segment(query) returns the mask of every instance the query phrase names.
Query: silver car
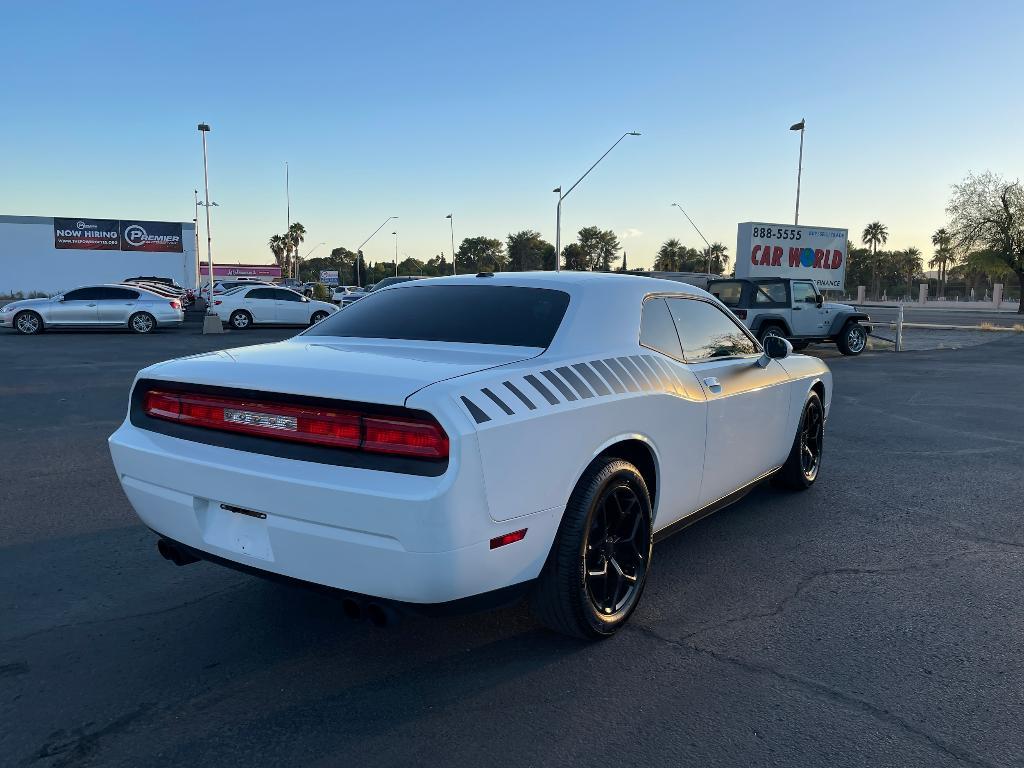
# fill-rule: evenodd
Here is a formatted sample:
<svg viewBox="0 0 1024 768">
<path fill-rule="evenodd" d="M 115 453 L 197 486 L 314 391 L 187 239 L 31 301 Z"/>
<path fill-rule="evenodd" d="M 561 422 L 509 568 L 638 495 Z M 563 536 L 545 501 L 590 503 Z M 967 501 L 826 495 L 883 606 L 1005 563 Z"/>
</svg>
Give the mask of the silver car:
<svg viewBox="0 0 1024 768">
<path fill-rule="evenodd" d="M 136 333 L 149 333 L 158 327 L 180 326 L 185 319 L 180 299 L 161 295 L 138 286 L 116 285 L 112 284 L 82 287 L 49 298 L 14 301 L 0 308 L 0 326 L 15 329 L 22 334 L 36 334 L 47 328 L 68 327 L 96 327 L 127 328 Z"/>
</svg>

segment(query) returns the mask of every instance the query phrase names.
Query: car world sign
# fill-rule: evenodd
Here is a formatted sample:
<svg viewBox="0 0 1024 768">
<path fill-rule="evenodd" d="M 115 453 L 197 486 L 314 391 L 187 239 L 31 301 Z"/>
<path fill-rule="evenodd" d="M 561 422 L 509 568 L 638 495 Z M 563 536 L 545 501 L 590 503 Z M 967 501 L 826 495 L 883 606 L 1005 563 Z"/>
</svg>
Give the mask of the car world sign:
<svg viewBox="0 0 1024 768">
<path fill-rule="evenodd" d="M 841 228 L 815 227 L 752 222 L 738 224 L 736 276 L 746 278 L 780 277 L 796 279 L 812 279 L 820 291 L 840 291 L 844 290 L 848 236 L 848 230 Z"/>
<path fill-rule="evenodd" d="M 183 252 L 182 227 L 181 223 L 125 220 L 103 220 L 76 218 L 58 218 L 54 217 L 54 245 L 55 249 L 178 252 Z"/>
</svg>

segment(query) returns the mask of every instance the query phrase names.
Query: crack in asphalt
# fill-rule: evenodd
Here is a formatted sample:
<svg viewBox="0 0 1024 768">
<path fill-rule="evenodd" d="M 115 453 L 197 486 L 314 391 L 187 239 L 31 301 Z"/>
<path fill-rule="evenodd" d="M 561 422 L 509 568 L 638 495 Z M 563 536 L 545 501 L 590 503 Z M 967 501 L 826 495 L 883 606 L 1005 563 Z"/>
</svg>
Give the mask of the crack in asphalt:
<svg viewBox="0 0 1024 768">
<path fill-rule="evenodd" d="M 39 761 L 48 760 L 51 768 L 64 768 L 82 763 L 98 750 L 101 739 L 125 730 L 134 722 L 145 715 L 155 706 L 151 703 L 142 703 L 135 709 L 117 718 L 101 728 L 90 730 L 95 724 L 91 722 L 70 730 L 61 729 L 52 733 L 46 743 L 26 759 L 22 761 L 22 765 L 31 765 Z"/>
<path fill-rule="evenodd" d="M 15 637 L 0 639 L 0 644 L 16 644 L 40 635 L 60 630 L 71 629 L 112 623 L 140 618 L 160 615 L 172 612 L 198 604 L 212 598 L 241 588 L 253 582 L 249 580 L 243 580 L 237 584 L 205 594 L 195 599 L 159 609 L 99 619 L 56 625 L 43 628 Z"/>
<path fill-rule="evenodd" d="M 895 713 L 864 698 L 852 694 L 819 681 L 739 657 L 721 653 L 705 646 L 665 637 L 653 629 L 633 621 L 625 627 L 659 641 L 752 673 L 772 677 L 829 701 L 855 708 L 883 723 L 896 726 L 901 730 L 922 741 L 935 750 L 959 761 L 982 768 L 1000 768 L 999 764 L 988 761 L 951 742 L 945 740 L 918 727 Z"/>
<path fill-rule="evenodd" d="M 700 627 L 681 636 L 678 641 L 685 641 L 711 631 L 738 623 L 777 616 L 783 612 L 787 606 L 812 587 L 817 581 L 835 576 L 880 576 L 897 575 L 915 571 L 936 569 L 957 560 L 973 556 L 984 556 L 996 554 L 1013 554 L 1000 550 L 970 550 L 952 554 L 942 558 L 899 566 L 885 567 L 845 567 L 824 569 L 808 574 L 798 581 L 794 589 L 771 608 L 746 612 L 742 615 L 734 617 Z M 1024 545 L 1014 543 L 1008 545 L 1024 549 Z"/>
</svg>

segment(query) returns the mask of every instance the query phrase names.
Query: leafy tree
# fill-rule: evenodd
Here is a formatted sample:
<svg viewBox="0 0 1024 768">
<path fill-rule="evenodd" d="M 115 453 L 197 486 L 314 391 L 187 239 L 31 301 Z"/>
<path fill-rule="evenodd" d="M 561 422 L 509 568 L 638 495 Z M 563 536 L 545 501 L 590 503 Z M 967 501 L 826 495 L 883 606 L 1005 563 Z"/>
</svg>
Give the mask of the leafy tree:
<svg viewBox="0 0 1024 768">
<path fill-rule="evenodd" d="M 683 246 L 678 239 L 670 238 L 664 242 L 657 253 L 654 265 L 654 271 L 680 271 L 679 266 L 681 262 Z"/>
<path fill-rule="evenodd" d="M 406 256 L 398 265 L 398 271 L 400 275 L 425 275 L 424 262 L 414 258 Z"/>
<path fill-rule="evenodd" d="M 455 257 L 457 267 L 460 273 L 467 272 L 501 271 L 507 262 L 504 246 L 500 240 L 483 236 L 478 236 L 464 239 L 460 245 Z"/>
<path fill-rule="evenodd" d="M 871 249 L 872 259 L 872 295 L 877 300 L 880 294 L 880 288 L 878 276 L 878 269 L 879 265 L 878 254 L 878 247 L 885 244 L 888 239 L 888 231 L 886 226 L 879 222 L 875 221 L 867 225 L 863 231 L 861 238 L 862 243 Z"/>
<path fill-rule="evenodd" d="M 922 272 L 923 267 L 921 251 L 917 247 L 912 247 L 901 253 L 900 264 L 907 278 L 907 296 L 909 301 L 913 295 L 913 281 L 914 277 Z"/>
<path fill-rule="evenodd" d="M 563 265 L 566 270 L 581 271 L 588 269 L 588 259 L 587 255 L 579 243 L 570 243 L 564 247 L 562 253 Z"/>
<path fill-rule="evenodd" d="M 619 260 L 618 252 L 621 246 L 617 237 L 612 230 L 602 230 L 594 225 L 579 230 L 578 241 L 585 256 L 583 269 L 611 271 L 613 264 Z"/>
<path fill-rule="evenodd" d="M 950 218 L 950 227 L 954 245 L 965 252 L 979 245 L 1004 262 L 1016 275 L 1024 294 L 1024 188 L 1018 180 L 1009 182 L 991 171 L 980 174 L 971 174 L 959 184 L 954 185 L 953 194 L 946 210 Z M 1022 295 L 1018 313 L 1024 314 L 1024 295 Z"/>
<path fill-rule="evenodd" d="M 931 236 L 931 242 L 936 249 L 933 257 L 929 262 L 929 267 L 938 269 L 938 296 L 944 296 L 947 277 L 947 271 L 950 264 L 954 259 L 954 253 L 952 247 L 952 237 L 947 228 L 940 228 Z"/>
<path fill-rule="evenodd" d="M 274 257 L 276 265 L 280 267 L 285 266 L 286 253 L 288 248 L 286 240 L 284 236 L 278 234 L 273 236 L 268 240 L 268 245 Z"/>
<path fill-rule="evenodd" d="M 713 274 L 724 274 L 728 261 L 727 246 L 717 241 L 712 243 L 709 250 L 707 247 L 701 251 L 702 265 L 693 271 L 708 271 L 708 254 L 710 249 L 710 271 Z"/>
<path fill-rule="evenodd" d="M 553 255 L 553 246 L 543 240 L 538 232 L 531 230 L 523 230 L 516 233 L 510 233 L 507 238 L 507 248 L 509 269 L 513 271 L 525 271 L 546 269 L 545 258 L 550 248 Z"/>
</svg>

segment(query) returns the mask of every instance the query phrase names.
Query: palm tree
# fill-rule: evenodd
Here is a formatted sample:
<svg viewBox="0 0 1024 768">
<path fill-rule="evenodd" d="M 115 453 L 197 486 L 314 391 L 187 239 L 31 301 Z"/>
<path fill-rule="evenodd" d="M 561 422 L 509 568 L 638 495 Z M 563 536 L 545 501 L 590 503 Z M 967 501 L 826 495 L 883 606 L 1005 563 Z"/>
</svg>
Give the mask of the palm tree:
<svg viewBox="0 0 1024 768">
<path fill-rule="evenodd" d="M 292 277 L 297 277 L 299 270 L 299 248 L 305 238 L 306 232 L 305 228 L 300 222 L 295 222 L 290 225 L 287 235 L 288 240 L 292 254 Z"/>
<path fill-rule="evenodd" d="M 682 245 L 678 239 L 670 238 L 663 243 L 657 254 L 654 267 L 655 271 L 679 271 L 680 262 L 682 254 Z"/>
<path fill-rule="evenodd" d="M 906 271 L 908 291 L 907 297 L 909 302 L 912 296 L 912 282 L 915 274 L 919 274 L 922 270 L 922 260 L 921 251 L 915 247 L 911 247 L 905 251 L 901 260 L 903 268 Z"/>
<path fill-rule="evenodd" d="M 711 272 L 714 274 L 724 274 L 728 259 L 727 253 L 728 247 L 717 241 L 710 245 L 711 265 Z M 707 251 L 705 251 L 705 258 L 707 255 Z"/>
<path fill-rule="evenodd" d="M 285 262 L 285 255 L 288 249 L 288 245 L 284 236 L 278 234 L 272 236 L 268 242 L 268 245 L 275 259 L 276 264 L 280 267 L 283 267 Z"/>
<path fill-rule="evenodd" d="M 872 252 L 872 288 L 873 296 L 877 301 L 879 292 L 878 279 L 878 260 L 877 255 L 879 246 L 886 244 L 888 237 L 887 227 L 881 223 L 876 221 L 868 224 L 863 231 L 861 238 L 863 244 L 871 248 Z"/>
<path fill-rule="evenodd" d="M 929 261 L 929 267 L 938 269 L 938 296 L 944 296 L 948 265 L 953 258 L 951 233 L 944 226 L 933 233 L 931 240 L 936 249 L 934 257 Z"/>
</svg>

